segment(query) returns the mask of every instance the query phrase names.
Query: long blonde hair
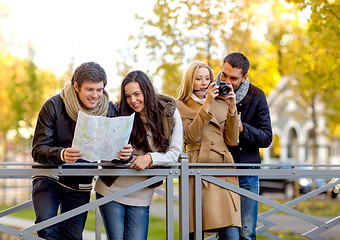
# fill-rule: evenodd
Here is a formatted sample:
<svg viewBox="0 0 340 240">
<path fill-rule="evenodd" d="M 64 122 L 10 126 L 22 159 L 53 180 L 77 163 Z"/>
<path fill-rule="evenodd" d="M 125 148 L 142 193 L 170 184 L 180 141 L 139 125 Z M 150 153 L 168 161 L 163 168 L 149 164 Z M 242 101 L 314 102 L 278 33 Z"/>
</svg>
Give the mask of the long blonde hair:
<svg viewBox="0 0 340 240">
<path fill-rule="evenodd" d="M 203 62 L 197 61 L 195 61 L 191 63 L 191 64 L 184 74 L 182 79 L 181 84 L 177 90 L 178 94 L 178 100 L 185 102 L 188 100 L 193 92 L 194 84 L 194 80 L 198 69 L 201 68 L 206 68 L 209 70 L 210 78 L 210 82 L 214 81 L 214 75 L 213 71 L 208 65 Z"/>
</svg>

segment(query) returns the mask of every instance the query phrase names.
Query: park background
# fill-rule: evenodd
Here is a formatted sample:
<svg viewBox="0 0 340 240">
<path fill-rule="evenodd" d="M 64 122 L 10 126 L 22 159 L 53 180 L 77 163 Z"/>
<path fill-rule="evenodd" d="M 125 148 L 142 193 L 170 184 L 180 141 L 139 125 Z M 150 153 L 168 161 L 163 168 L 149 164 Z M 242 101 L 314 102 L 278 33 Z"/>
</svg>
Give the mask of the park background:
<svg viewBox="0 0 340 240">
<path fill-rule="evenodd" d="M 329 163 L 340 164 L 340 81 L 339 77 L 340 53 L 340 0 L 318 0 L 314 1 L 302 0 L 172 0 L 120 1 L 98 0 L 47 1 L 41 0 L 0 0 L 0 91 L 0 162 L 33 162 L 30 153 L 31 142 L 38 113 L 43 102 L 49 97 L 59 92 L 70 79 L 75 68 L 83 62 L 94 61 L 103 66 L 108 76 L 108 89 L 112 101 L 118 100 L 121 80 L 130 70 L 139 69 L 146 72 L 154 82 L 158 92 L 177 97 L 176 90 L 181 80 L 183 73 L 192 61 L 199 60 L 209 64 L 217 74 L 221 68 L 223 57 L 232 51 L 240 51 L 249 58 L 251 65 L 249 76 L 251 82 L 264 90 L 269 100 L 283 103 L 270 106 L 273 119 L 274 141 L 268 152 L 263 154 L 266 161 L 279 160 L 309 163 Z M 299 125 L 304 131 L 304 149 L 293 149 L 299 139 Z M 15 185 L 28 186 L 22 190 L 26 193 L 30 191 L 30 181 L 22 178 Z M 284 119 L 288 123 L 293 118 L 295 123 L 287 127 L 275 119 Z M 12 201 L 8 195 L 0 194 L 2 203 Z M 1 188 L 5 189 L 10 183 L 6 180 L 1 179 Z M 276 97 L 288 91 L 284 98 Z M 286 118 L 282 118 L 280 114 L 285 114 Z"/>
</svg>

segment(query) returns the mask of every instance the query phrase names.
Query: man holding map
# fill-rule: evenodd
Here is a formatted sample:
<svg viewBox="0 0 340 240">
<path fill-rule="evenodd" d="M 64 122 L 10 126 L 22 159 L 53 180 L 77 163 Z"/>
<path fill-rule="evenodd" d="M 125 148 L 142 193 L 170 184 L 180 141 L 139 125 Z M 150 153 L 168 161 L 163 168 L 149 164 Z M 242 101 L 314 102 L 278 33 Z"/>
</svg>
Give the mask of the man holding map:
<svg viewBox="0 0 340 240">
<path fill-rule="evenodd" d="M 104 70 L 99 64 L 92 62 L 82 63 L 75 71 L 70 82 L 65 86 L 60 93 L 46 100 L 41 109 L 38 118 L 33 141 L 32 154 L 34 161 L 46 166 L 54 168 L 65 163 L 85 162 L 82 152 L 78 149 L 72 147 L 72 143 L 79 111 L 91 116 L 99 116 L 112 118 L 117 116 L 117 111 L 113 103 L 109 101 L 109 95 L 104 89 L 107 83 L 106 75 Z M 60 205 L 60 213 L 66 212 L 89 202 L 93 177 L 89 176 L 33 176 L 32 200 L 36 216 L 36 224 L 57 215 Z M 53 240 L 70 239 L 74 240 L 81 239 L 87 216 L 86 212 L 54 225 L 38 231 L 38 236 L 45 239 Z M 132 149 L 131 145 L 126 145 L 119 152 L 117 158 L 125 160 L 129 159 L 132 153 Z"/>
</svg>

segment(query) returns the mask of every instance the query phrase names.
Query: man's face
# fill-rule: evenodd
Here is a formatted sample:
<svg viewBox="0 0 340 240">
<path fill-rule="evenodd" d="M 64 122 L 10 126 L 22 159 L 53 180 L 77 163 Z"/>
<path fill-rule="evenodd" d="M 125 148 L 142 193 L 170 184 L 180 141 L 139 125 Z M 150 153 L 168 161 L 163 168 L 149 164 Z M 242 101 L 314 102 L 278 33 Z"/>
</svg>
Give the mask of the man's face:
<svg viewBox="0 0 340 240">
<path fill-rule="evenodd" d="M 96 107 L 98 104 L 103 94 L 104 89 L 104 85 L 103 81 L 99 82 L 85 81 L 82 85 L 80 89 L 78 85 L 75 81 L 74 86 L 78 96 L 78 98 L 82 106 L 88 109 L 92 109 Z"/>
<path fill-rule="evenodd" d="M 233 68 L 227 61 L 222 68 L 221 78 L 220 79 L 225 82 L 228 83 L 228 80 L 232 85 L 235 92 L 239 87 L 240 87 L 241 83 L 245 82 L 248 76 L 248 74 L 244 74 L 246 75 L 242 76 L 242 69 L 238 68 Z"/>
</svg>

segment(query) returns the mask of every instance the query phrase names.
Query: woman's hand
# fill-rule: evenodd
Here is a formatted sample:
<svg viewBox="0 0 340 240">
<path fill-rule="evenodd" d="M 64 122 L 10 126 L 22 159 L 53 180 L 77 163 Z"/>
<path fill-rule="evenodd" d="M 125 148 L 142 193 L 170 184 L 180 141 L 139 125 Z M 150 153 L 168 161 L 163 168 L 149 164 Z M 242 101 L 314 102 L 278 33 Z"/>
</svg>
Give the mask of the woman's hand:
<svg viewBox="0 0 340 240">
<path fill-rule="evenodd" d="M 122 160 L 126 160 L 130 158 L 131 154 L 133 153 L 133 149 L 131 145 L 129 144 L 127 145 L 126 145 L 122 148 L 124 149 L 121 149 L 118 155 L 118 158 Z"/>
<path fill-rule="evenodd" d="M 218 87 L 216 86 L 216 82 L 211 82 L 208 87 L 207 92 L 206 99 L 202 106 L 203 109 L 207 112 L 209 112 L 211 104 L 213 101 L 218 95 Z"/>
<path fill-rule="evenodd" d="M 225 101 L 227 103 L 229 110 L 230 114 L 234 115 L 237 111 L 236 104 L 236 94 L 235 94 L 231 83 L 228 80 L 227 84 L 229 85 L 230 89 L 230 90 L 229 94 L 225 95 L 220 95 Z"/>
<path fill-rule="evenodd" d="M 142 155 L 134 157 L 130 162 L 131 162 L 130 167 L 131 168 L 139 171 L 144 169 L 148 167 L 152 162 L 152 159 L 150 154 L 145 154 L 147 155 Z"/>
</svg>

